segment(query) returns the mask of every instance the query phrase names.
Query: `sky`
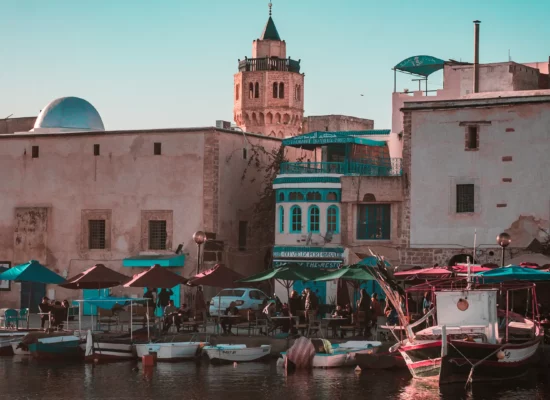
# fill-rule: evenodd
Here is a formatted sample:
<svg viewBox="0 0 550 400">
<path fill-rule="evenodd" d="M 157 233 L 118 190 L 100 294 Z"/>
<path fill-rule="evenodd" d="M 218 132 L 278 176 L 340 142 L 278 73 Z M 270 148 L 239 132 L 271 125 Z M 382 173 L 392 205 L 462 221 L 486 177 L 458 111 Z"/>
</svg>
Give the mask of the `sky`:
<svg viewBox="0 0 550 400">
<path fill-rule="evenodd" d="M 0 118 L 34 116 L 52 100 L 59 97 L 74 96 L 85 98 L 97 108 L 107 129 L 134 129 L 213 126 L 218 119 L 232 121 L 233 93 L 233 76 L 237 71 L 238 60 L 251 55 L 252 41 L 260 36 L 268 17 L 268 0 L 47 0 L 0 0 Z M 287 55 L 301 60 L 301 71 L 305 73 L 305 115 L 341 114 L 374 119 L 376 129 L 390 128 L 393 81 L 392 67 L 407 57 L 424 54 L 446 59 L 473 61 L 473 20 L 481 19 L 480 59 L 482 63 L 507 61 L 509 50 L 513 61 L 522 62 L 546 61 L 550 55 L 550 0 L 445 0 L 387 1 L 351 0 L 273 0 L 273 17 L 281 38 L 287 42 Z M 398 90 L 418 87 L 404 74 L 398 81 Z M 441 88 L 442 78 L 441 73 L 431 76 L 430 89 Z"/>
</svg>

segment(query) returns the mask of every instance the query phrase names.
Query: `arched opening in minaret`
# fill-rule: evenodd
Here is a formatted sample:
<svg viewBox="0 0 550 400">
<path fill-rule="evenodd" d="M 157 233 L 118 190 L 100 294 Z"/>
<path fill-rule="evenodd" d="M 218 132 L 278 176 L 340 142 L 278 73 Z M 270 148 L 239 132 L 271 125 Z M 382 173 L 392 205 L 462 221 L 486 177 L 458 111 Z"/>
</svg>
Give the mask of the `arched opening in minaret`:
<svg viewBox="0 0 550 400">
<path fill-rule="evenodd" d="M 289 124 L 290 120 L 290 115 L 285 113 L 283 117 L 283 123 L 285 124 Z"/>
<path fill-rule="evenodd" d="M 280 124 L 281 122 L 281 115 L 278 113 L 276 113 L 275 118 L 275 122 L 276 124 Z"/>
<path fill-rule="evenodd" d="M 278 98 L 278 84 L 279 83 L 275 82 L 273 84 L 273 98 Z"/>
<path fill-rule="evenodd" d="M 284 99 L 284 83 L 280 82 L 282 83 L 279 83 L 279 98 Z"/>
<path fill-rule="evenodd" d="M 259 98 L 260 93 L 259 84 L 260 83 L 256 82 L 255 85 L 254 97 L 257 98 Z"/>
<path fill-rule="evenodd" d="M 252 121 L 254 125 L 257 125 L 257 116 L 255 112 L 253 112 L 252 115 Z"/>
<path fill-rule="evenodd" d="M 240 84 L 237 84 L 235 90 L 235 97 L 237 101 L 239 100 Z"/>
<path fill-rule="evenodd" d="M 265 113 L 261 112 L 259 114 L 259 123 L 262 125 L 264 125 L 265 121 L 264 114 Z"/>
<path fill-rule="evenodd" d="M 254 85 L 251 81 L 251 83 L 249 83 L 249 99 L 252 99 L 254 95 Z"/>
<path fill-rule="evenodd" d="M 271 112 L 268 112 L 266 116 L 267 124 L 272 124 L 273 122 L 273 116 Z"/>
</svg>

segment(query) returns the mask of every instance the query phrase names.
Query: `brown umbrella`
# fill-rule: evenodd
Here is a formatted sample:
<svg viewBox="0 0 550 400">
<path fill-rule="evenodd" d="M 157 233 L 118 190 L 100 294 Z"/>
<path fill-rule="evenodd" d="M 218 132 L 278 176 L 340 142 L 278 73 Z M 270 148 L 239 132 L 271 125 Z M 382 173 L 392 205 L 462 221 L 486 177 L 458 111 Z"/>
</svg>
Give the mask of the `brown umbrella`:
<svg viewBox="0 0 550 400">
<path fill-rule="evenodd" d="M 81 273 L 67 280 L 67 282 L 59 285 L 59 286 L 70 289 L 100 289 L 113 287 L 121 285 L 129 281 L 131 278 L 125 275 L 119 273 L 108 268 L 102 264 L 97 264 Z"/>
<path fill-rule="evenodd" d="M 171 288 L 179 284 L 185 284 L 189 281 L 187 279 L 172 272 L 156 263 L 153 267 L 139 274 L 134 275 L 133 279 L 124 285 L 124 287 L 131 287 L 144 288 L 148 287 L 155 288 Z"/>
<path fill-rule="evenodd" d="M 202 272 L 194 276 L 187 284 L 190 286 L 205 286 L 229 288 L 235 288 L 241 286 L 241 284 L 234 282 L 244 278 L 244 276 L 235 271 L 228 268 L 221 264 L 217 264 L 211 269 Z"/>
</svg>

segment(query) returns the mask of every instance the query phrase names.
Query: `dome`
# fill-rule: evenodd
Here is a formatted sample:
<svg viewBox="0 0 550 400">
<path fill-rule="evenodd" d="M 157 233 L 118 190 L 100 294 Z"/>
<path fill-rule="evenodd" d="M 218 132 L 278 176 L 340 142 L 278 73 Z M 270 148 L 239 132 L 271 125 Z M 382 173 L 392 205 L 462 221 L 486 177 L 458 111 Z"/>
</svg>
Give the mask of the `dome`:
<svg viewBox="0 0 550 400">
<path fill-rule="evenodd" d="M 50 102 L 40 113 L 36 121 L 32 132 L 42 132 L 46 133 L 61 132 L 90 131 L 105 131 L 104 126 L 101 118 L 94 106 L 87 101 L 83 99 L 75 97 L 63 97 Z"/>
</svg>

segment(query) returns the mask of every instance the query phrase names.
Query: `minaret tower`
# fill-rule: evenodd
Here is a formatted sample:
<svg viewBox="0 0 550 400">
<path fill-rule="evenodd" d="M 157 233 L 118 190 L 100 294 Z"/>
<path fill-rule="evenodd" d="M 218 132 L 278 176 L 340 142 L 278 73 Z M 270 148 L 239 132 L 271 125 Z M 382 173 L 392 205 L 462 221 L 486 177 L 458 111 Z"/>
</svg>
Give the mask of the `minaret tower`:
<svg viewBox="0 0 550 400">
<path fill-rule="evenodd" d="M 252 58 L 239 59 L 238 72 L 234 76 L 234 120 L 238 127 L 247 132 L 278 137 L 294 136 L 302 133 L 302 124 L 304 109 L 304 74 L 300 73 L 300 60 L 296 61 L 286 56 L 286 43 L 280 37 L 272 17 L 272 4 L 269 2 L 269 18 L 260 38 L 253 41 L 252 50 Z"/>
</svg>

